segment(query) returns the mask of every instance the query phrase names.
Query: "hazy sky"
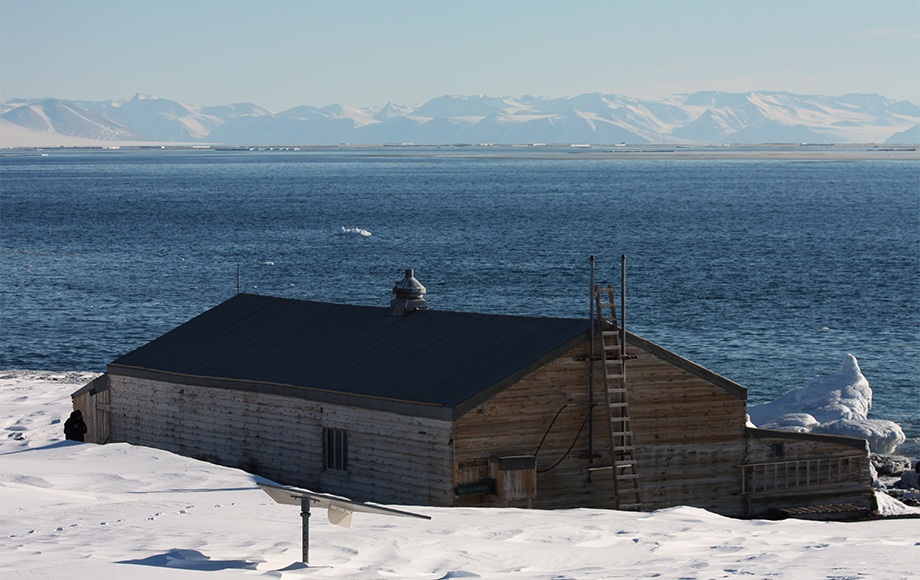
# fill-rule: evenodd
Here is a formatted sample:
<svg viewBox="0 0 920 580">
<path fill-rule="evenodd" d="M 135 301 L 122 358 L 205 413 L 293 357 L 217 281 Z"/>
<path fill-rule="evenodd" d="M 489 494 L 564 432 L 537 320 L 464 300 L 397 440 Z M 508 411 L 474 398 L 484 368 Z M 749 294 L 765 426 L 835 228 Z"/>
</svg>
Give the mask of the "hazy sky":
<svg viewBox="0 0 920 580">
<path fill-rule="evenodd" d="M 807 94 L 878 93 L 894 99 L 920 102 L 920 3 L 916 1 L 775 0 L 753 1 L 484 1 L 214 0 L 0 0 L 0 101 L 16 97 L 50 97 L 87 100 L 128 99 L 138 91 L 199 106 L 251 102 L 276 112 L 304 104 L 322 106 L 337 103 L 357 107 L 420 103 L 445 94 L 572 96 L 589 92 L 617 93 L 639 97 L 707 90 L 733 91 L 778 90 Z"/>
</svg>

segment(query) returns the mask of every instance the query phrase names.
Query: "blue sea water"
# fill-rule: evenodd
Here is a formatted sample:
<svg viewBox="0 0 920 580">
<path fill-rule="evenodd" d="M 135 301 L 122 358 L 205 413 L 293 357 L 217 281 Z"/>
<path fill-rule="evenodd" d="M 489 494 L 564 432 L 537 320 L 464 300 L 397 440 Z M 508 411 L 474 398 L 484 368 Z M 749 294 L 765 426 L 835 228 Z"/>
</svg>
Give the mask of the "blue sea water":
<svg viewBox="0 0 920 580">
<path fill-rule="evenodd" d="M 845 353 L 855 354 L 874 391 L 873 417 L 897 421 L 909 436 L 911 451 L 920 449 L 920 169 L 916 161 L 827 161 L 763 160 L 520 158 L 502 154 L 462 155 L 384 149 L 367 151 L 181 151 L 68 152 L 0 157 L 0 300 L 0 367 L 92 371 L 237 293 L 237 271 L 243 292 L 385 307 L 404 268 L 414 268 L 433 309 L 543 316 L 588 316 L 588 256 L 597 256 L 597 280 L 619 288 L 620 254 L 627 255 L 627 328 L 748 387 L 750 404 L 771 400 L 819 375 L 837 371 Z M 368 229 L 370 237 L 341 235 L 341 227 Z"/>
</svg>

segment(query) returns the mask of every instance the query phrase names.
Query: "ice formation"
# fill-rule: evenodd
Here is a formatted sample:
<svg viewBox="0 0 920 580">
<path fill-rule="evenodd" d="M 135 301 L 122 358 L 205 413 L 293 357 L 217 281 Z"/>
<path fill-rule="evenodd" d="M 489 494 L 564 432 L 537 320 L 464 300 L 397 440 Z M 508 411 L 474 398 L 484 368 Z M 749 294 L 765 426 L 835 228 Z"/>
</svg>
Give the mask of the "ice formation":
<svg viewBox="0 0 920 580">
<path fill-rule="evenodd" d="M 906 438 L 899 425 L 890 421 L 874 419 L 870 420 L 867 416 L 872 404 L 872 391 L 866 378 L 861 372 L 856 359 L 852 354 L 847 354 L 838 373 L 816 377 L 803 387 L 792 390 L 774 401 L 753 406 L 748 409 L 750 421 L 760 428 L 790 431 L 830 434 L 861 438 L 868 440 L 871 452 L 890 455 Z"/>
<path fill-rule="evenodd" d="M 885 420 L 859 419 L 841 419 L 829 423 L 817 425 L 812 428 L 810 432 L 860 438 L 868 441 L 872 452 L 884 455 L 889 455 L 894 453 L 897 446 L 904 442 L 906 438 L 900 426 L 893 422 Z"/>
<path fill-rule="evenodd" d="M 341 235 L 345 235 L 360 236 L 367 237 L 373 235 L 368 231 L 357 227 L 351 228 L 346 228 L 342 225 L 340 233 Z"/>
</svg>

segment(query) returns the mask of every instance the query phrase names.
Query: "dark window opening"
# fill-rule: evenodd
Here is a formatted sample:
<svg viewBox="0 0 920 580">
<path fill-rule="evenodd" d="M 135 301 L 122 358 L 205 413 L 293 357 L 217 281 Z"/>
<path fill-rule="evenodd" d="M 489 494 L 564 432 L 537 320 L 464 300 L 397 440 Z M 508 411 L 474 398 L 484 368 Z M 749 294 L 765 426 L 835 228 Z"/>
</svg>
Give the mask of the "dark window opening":
<svg viewBox="0 0 920 580">
<path fill-rule="evenodd" d="M 348 433 L 341 429 L 326 429 L 325 448 L 325 469 L 330 470 L 347 471 L 348 439 Z"/>
<path fill-rule="evenodd" d="M 772 457 L 784 457 L 784 443 L 772 443 L 771 445 Z"/>
</svg>

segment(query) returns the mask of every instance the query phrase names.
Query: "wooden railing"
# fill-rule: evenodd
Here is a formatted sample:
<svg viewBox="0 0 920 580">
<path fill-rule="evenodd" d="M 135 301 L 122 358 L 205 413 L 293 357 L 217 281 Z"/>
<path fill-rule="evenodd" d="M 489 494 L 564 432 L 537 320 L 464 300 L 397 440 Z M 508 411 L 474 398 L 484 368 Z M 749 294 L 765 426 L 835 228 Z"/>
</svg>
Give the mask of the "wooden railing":
<svg viewBox="0 0 920 580">
<path fill-rule="evenodd" d="M 751 494 L 766 494 L 810 486 L 853 481 L 868 477 L 865 458 L 851 457 L 837 457 L 752 464 L 742 465 L 742 493 L 746 495 Z"/>
</svg>

